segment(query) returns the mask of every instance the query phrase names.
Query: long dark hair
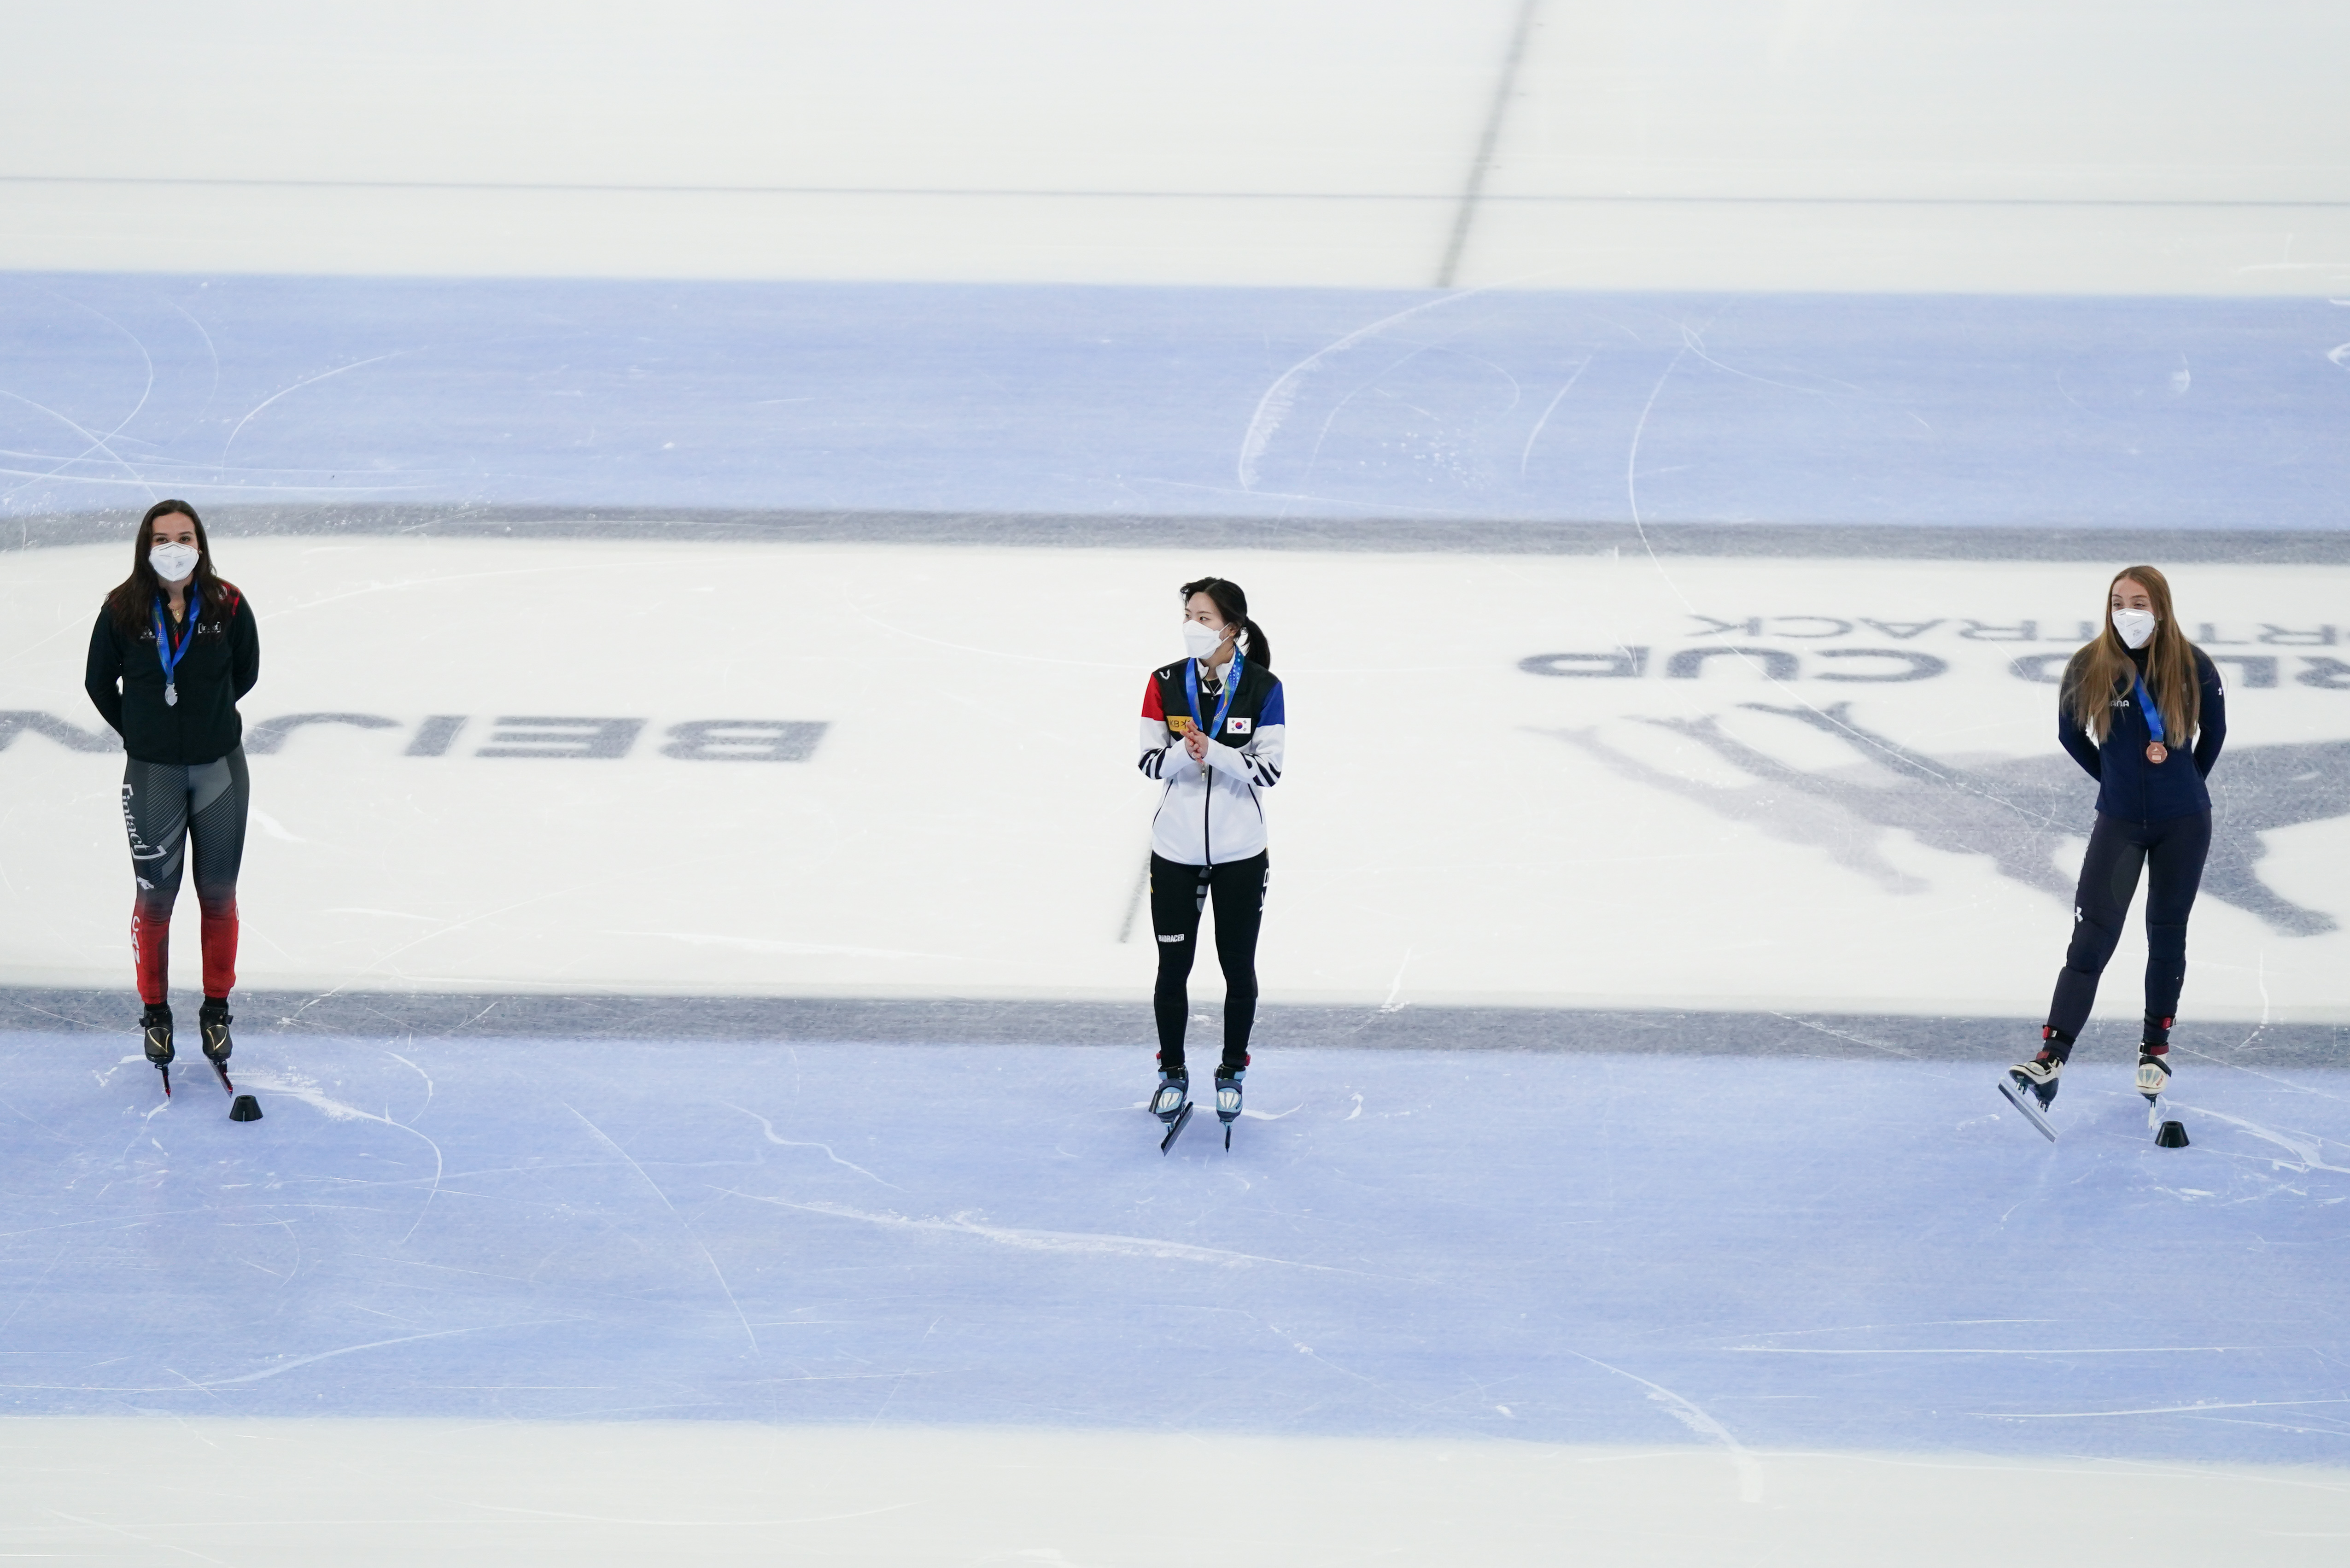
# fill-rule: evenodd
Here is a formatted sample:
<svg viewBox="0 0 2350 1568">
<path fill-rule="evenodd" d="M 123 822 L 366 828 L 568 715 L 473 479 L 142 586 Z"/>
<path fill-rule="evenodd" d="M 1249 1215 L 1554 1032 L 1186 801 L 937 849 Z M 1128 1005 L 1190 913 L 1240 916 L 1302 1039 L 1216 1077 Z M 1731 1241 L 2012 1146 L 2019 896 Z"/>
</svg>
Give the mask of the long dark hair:
<svg viewBox="0 0 2350 1568">
<path fill-rule="evenodd" d="M 2177 628 L 2169 587 L 2162 572 L 2148 565 L 2123 567 L 2109 582 L 2101 633 L 2074 654 L 2064 673 L 2065 701 L 2074 719 L 2102 744 L 2108 732 L 2113 698 L 2131 691 L 2136 671 L 2130 652 L 2113 626 L 2110 603 L 2113 586 L 2126 578 L 2144 586 L 2158 622 L 2147 649 L 2146 682 L 2162 717 L 2165 732 L 2175 747 L 2189 745 L 2199 724 L 2199 687 L 2194 647 Z"/>
<path fill-rule="evenodd" d="M 208 610 L 217 617 L 225 602 L 224 585 L 215 573 L 204 526 L 192 505 L 183 500 L 165 499 L 148 509 L 136 532 L 133 566 L 130 576 L 109 592 L 105 605 L 120 635 L 133 639 L 151 626 L 154 603 L 165 591 L 149 559 L 158 519 L 176 515 L 187 517 L 195 533 L 200 558 L 188 590 L 192 599 L 191 614 L 198 618 Z"/>
<path fill-rule="evenodd" d="M 1211 576 L 1183 585 L 1180 593 L 1185 604 L 1196 594 L 1207 594 L 1228 627 L 1235 624 L 1243 629 L 1237 647 L 1245 662 L 1271 673 L 1270 643 L 1262 628 L 1248 617 L 1246 593 L 1235 583 Z"/>
</svg>

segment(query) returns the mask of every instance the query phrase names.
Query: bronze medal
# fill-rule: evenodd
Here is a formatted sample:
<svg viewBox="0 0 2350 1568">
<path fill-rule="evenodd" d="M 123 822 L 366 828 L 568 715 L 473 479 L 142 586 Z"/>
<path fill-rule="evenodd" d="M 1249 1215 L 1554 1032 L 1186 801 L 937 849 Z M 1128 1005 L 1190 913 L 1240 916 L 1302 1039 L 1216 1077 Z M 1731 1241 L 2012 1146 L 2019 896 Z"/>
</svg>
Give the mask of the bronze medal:
<svg viewBox="0 0 2350 1568">
<path fill-rule="evenodd" d="M 2166 746 L 2162 742 L 2157 741 L 2149 743 L 2146 751 L 2146 755 L 2149 763 L 2156 765 L 2160 765 L 2166 762 L 2168 753 Z"/>
</svg>

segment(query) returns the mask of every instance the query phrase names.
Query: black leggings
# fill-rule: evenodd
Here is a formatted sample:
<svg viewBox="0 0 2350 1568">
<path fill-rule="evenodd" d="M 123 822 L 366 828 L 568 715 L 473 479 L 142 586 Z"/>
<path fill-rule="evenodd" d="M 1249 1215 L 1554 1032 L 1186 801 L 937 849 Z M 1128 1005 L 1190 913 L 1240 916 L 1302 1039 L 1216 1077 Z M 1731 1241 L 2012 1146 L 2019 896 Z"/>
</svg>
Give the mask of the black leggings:
<svg viewBox="0 0 2350 1568">
<path fill-rule="evenodd" d="M 1153 854 L 1150 864 L 1150 905 L 1159 957 L 1154 1004 L 1162 1068 L 1171 1071 L 1185 1066 L 1184 1039 L 1189 1009 L 1187 988 L 1202 912 L 1212 896 L 1216 948 L 1226 984 L 1222 1068 L 1232 1071 L 1248 1065 L 1248 1045 L 1258 994 L 1254 954 L 1269 879 L 1269 855 L 1262 852 L 1249 859 L 1211 867 L 1173 862 Z"/>
<path fill-rule="evenodd" d="M 2186 929 L 2211 841 L 2211 817 L 2209 811 L 2153 823 L 2132 823 L 2099 813 L 2091 836 L 2075 895 L 2075 924 L 2064 967 L 2057 979 L 2048 1022 L 2064 1038 L 2077 1035 L 2090 1015 L 2101 975 L 2118 941 L 2143 867 L 2150 872 L 2146 915 L 2148 953 L 2145 981 L 2146 1043 L 2166 1044 L 2186 973 Z"/>
<path fill-rule="evenodd" d="M 131 922 L 137 981 L 143 1002 L 159 1005 L 166 1001 L 170 921 L 193 839 L 193 878 L 199 907 L 204 993 L 211 998 L 226 999 L 234 982 L 238 929 L 236 893 L 249 803 L 249 779 L 242 747 L 212 763 L 191 766 L 128 760 L 120 798 L 137 886 Z"/>
</svg>

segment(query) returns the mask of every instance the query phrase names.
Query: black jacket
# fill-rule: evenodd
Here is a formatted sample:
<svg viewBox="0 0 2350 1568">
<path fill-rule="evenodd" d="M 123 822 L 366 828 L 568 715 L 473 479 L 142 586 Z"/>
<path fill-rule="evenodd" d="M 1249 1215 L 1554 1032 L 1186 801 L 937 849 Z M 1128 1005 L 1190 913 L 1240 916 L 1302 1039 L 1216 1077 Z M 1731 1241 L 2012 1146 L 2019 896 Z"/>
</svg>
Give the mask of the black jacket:
<svg viewBox="0 0 2350 1568">
<path fill-rule="evenodd" d="M 2225 691 L 2214 662 L 2198 648 L 2193 652 L 2199 682 L 2200 708 L 2198 732 L 2191 751 L 2176 737 L 2168 738 L 2168 759 L 2158 766 L 2148 762 L 2145 753 L 2153 735 L 2130 687 L 2112 694 L 2107 738 L 2101 749 L 2073 716 L 2066 691 L 2059 698 L 2059 739 L 2066 750 L 2100 786 L 2095 810 L 2101 814 L 2133 822 L 2152 823 L 2210 811 L 2211 804 L 2205 779 L 2220 754 L 2226 737 Z M 2133 649 L 2133 660 L 2143 678 L 2145 651 Z"/>
<path fill-rule="evenodd" d="M 106 722 L 121 735 L 129 756 L 150 763 L 192 765 L 213 762 L 238 748 L 243 730 L 235 702 L 257 682 L 259 647 L 254 612 L 233 584 L 217 585 L 217 599 L 204 598 L 191 642 L 176 669 L 177 704 L 165 704 L 165 684 L 152 618 L 140 635 L 126 641 L 102 607 L 90 639 L 85 684 L 93 703 Z"/>
</svg>

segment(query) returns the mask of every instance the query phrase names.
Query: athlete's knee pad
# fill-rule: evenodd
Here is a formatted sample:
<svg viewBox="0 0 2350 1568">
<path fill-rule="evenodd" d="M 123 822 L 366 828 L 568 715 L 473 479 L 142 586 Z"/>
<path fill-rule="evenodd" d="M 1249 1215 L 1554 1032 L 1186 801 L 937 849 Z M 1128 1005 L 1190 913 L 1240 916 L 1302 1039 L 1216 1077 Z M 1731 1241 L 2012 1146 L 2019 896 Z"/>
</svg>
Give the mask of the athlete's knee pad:
<svg viewBox="0 0 2350 1568">
<path fill-rule="evenodd" d="M 2146 1005 L 2149 1017 L 2174 1015 L 2186 974 L 2185 926 L 2149 926 Z"/>
<path fill-rule="evenodd" d="M 2066 967 L 2081 973 L 2100 974 L 2107 964 L 2117 945 L 2120 934 L 2118 928 L 2106 925 L 2076 912 L 2076 919 L 2066 956 Z"/>
</svg>

